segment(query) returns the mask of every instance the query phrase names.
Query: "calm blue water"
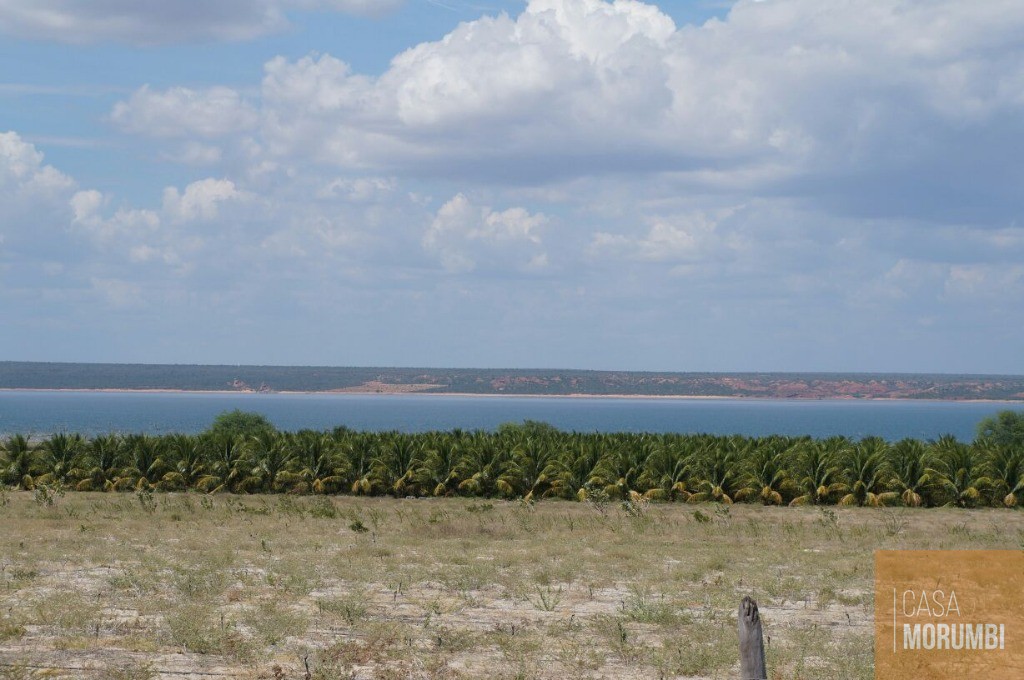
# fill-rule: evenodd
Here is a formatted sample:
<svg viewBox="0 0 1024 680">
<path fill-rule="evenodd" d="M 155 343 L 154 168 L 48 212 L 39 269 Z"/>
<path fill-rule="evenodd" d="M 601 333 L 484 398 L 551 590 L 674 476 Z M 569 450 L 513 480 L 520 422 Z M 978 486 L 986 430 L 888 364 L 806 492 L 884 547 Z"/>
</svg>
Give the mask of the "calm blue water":
<svg viewBox="0 0 1024 680">
<path fill-rule="evenodd" d="M 262 413 L 280 429 L 329 429 L 341 424 L 357 430 L 397 430 L 411 432 L 439 429 L 492 429 L 503 423 L 529 419 L 547 422 L 563 430 L 741 434 L 751 436 L 773 434 L 825 436 L 842 435 L 857 438 L 874 434 L 892 440 L 908 437 L 931 439 L 949 433 L 965 441 L 973 439 L 977 421 L 1007 408 L 1024 409 L 1022 404 L 897 401 L 693 400 L 591 398 L 583 399 L 495 397 L 484 398 L 412 395 L 321 395 L 0 391 L 0 433 L 44 434 L 64 430 L 91 435 L 104 432 L 193 433 L 207 428 L 219 412 L 236 409 Z"/>
</svg>

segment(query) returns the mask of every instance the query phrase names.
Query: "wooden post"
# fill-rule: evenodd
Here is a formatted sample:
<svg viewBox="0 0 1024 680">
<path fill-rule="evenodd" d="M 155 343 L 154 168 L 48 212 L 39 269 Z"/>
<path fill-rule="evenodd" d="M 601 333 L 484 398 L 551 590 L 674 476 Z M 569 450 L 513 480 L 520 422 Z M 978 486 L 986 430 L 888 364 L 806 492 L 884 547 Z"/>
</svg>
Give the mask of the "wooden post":
<svg viewBox="0 0 1024 680">
<path fill-rule="evenodd" d="M 762 626 L 756 601 L 745 595 L 739 606 L 738 621 L 739 647 L 741 670 L 740 680 L 767 680 Z"/>
</svg>

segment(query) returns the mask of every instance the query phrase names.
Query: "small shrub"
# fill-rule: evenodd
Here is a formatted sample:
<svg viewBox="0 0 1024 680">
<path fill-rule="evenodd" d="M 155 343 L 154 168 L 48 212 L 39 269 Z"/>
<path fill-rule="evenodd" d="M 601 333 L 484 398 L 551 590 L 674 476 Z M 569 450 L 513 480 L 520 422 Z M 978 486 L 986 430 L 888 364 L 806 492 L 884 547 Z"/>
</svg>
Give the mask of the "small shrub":
<svg viewBox="0 0 1024 680">
<path fill-rule="evenodd" d="M 37 505 L 45 507 L 54 507 L 57 503 L 58 499 L 63 497 L 66 494 L 62 486 L 53 486 L 46 484 L 36 487 L 33 493 L 33 500 Z"/>
<path fill-rule="evenodd" d="M 622 509 L 625 514 L 631 517 L 638 518 L 646 518 L 650 501 L 642 497 L 635 498 L 631 498 L 622 502 Z"/>
<path fill-rule="evenodd" d="M 331 500 L 325 497 L 317 497 L 312 502 L 309 509 L 309 513 L 311 517 L 325 519 L 333 519 L 337 517 L 338 513 L 337 509 Z"/>
<path fill-rule="evenodd" d="M 144 489 L 140 489 L 136 494 L 136 497 L 143 511 L 149 514 L 153 514 L 157 510 L 157 505 L 152 492 L 148 487 Z"/>
<path fill-rule="evenodd" d="M 85 600 L 80 594 L 51 593 L 33 603 L 33 623 L 54 627 L 62 632 L 71 633 L 83 633 L 89 630 L 94 619 L 98 614 L 92 603 Z"/>
<path fill-rule="evenodd" d="M 887 510 L 883 512 L 883 525 L 886 536 L 895 538 L 901 535 L 907 528 L 909 521 L 903 511 Z"/>
<path fill-rule="evenodd" d="M 273 602 L 263 602 L 255 607 L 247 608 L 243 616 L 243 622 L 248 629 L 252 631 L 258 641 L 269 646 L 276 645 L 286 638 L 301 634 L 306 630 L 308 623 L 305 617 Z"/>
<path fill-rule="evenodd" d="M 699 624 L 688 634 L 679 638 L 677 646 L 664 648 L 657 653 L 655 663 L 663 676 L 677 676 L 712 675 L 719 677 L 717 671 L 731 667 L 735 660 L 735 633 L 731 636 L 713 624 Z"/>
<path fill-rule="evenodd" d="M 444 626 L 440 626 L 433 631 L 433 641 L 437 649 L 449 652 L 465 651 L 473 646 L 473 636 L 468 630 L 457 630 Z M 403 675 L 400 677 L 408 677 L 408 675 Z"/>
<path fill-rule="evenodd" d="M 31 680 L 37 676 L 31 662 L 22 661 L 5 661 L 5 665 L 0 666 L 0 680 Z"/>
<path fill-rule="evenodd" d="M 221 615 L 219 623 L 211 620 L 213 613 L 208 607 L 201 605 L 187 605 L 167 615 L 165 621 L 173 643 L 189 652 L 199 654 L 221 654 L 240 660 L 248 660 L 254 655 L 255 651 L 251 641 L 240 633 L 233 622 L 227 622 Z"/>
<path fill-rule="evenodd" d="M 823 527 L 829 536 L 836 537 L 840 534 L 839 518 L 835 510 L 828 508 L 820 508 L 818 521 L 819 525 Z"/>
<path fill-rule="evenodd" d="M 561 601 L 562 593 L 561 585 L 556 589 L 549 586 L 543 587 L 537 586 L 536 589 L 537 598 L 535 600 L 531 599 L 531 603 L 538 609 L 549 612 L 554 611 Z"/>
<path fill-rule="evenodd" d="M 6 575 L 9 580 L 9 584 L 19 589 L 39 576 L 37 569 L 17 566 L 12 567 L 8 570 L 5 566 L 0 568 L 0 575 Z"/>
<path fill-rule="evenodd" d="M 606 490 L 602 488 L 594 488 L 587 491 L 586 498 L 586 503 L 603 517 L 607 517 L 609 512 L 609 505 L 611 500 L 610 496 Z"/>
<path fill-rule="evenodd" d="M 669 604 L 664 601 L 664 596 L 655 597 L 648 588 L 643 588 L 634 585 L 630 587 L 630 594 L 628 598 L 623 604 L 623 611 L 630 619 L 639 623 L 648 623 L 664 625 L 681 622 L 686 623 L 690 622 L 690 617 L 679 612 Z"/>
<path fill-rule="evenodd" d="M 108 667 L 103 670 L 104 677 L 110 680 L 150 680 L 157 677 L 157 673 L 153 668 L 151 664 L 143 662 L 129 662 L 124 664 L 120 664 Z"/>
<path fill-rule="evenodd" d="M 4 641 L 12 639 L 18 639 L 24 636 L 26 632 L 25 627 L 16 623 L 3 621 L 5 622 L 0 622 L 0 641 Z"/>
<path fill-rule="evenodd" d="M 353 626 L 367 616 L 367 607 L 365 603 L 365 598 L 360 592 L 347 597 L 335 599 L 322 599 L 317 602 L 320 612 L 333 614 L 341 616 L 348 625 Z"/>
<path fill-rule="evenodd" d="M 120 574 L 116 574 L 109 577 L 108 582 L 111 588 L 129 593 L 137 597 L 153 593 L 156 589 L 156 585 L 150 577 L 144 577 L 141 572 L 131 568 L 123 568 Z"/>
<path fill-rule="evenodd" d="M 277 512 L 285 516 L 294 516 L 300 518 L 304 517 L 305 513 L 305 509 L 290 496 L 281 496 L 278 501 L 276 509 Z"/>
<path fill-rule="evenodd" d="M 177 591 L 187 598 L 192 599 L 205 599 L 221 593 L 227 587 L 227 574 L 223 570 L 211 565 L 190 565 L 185 567 L 175 568 L 172 579 Z"/>
</svg>

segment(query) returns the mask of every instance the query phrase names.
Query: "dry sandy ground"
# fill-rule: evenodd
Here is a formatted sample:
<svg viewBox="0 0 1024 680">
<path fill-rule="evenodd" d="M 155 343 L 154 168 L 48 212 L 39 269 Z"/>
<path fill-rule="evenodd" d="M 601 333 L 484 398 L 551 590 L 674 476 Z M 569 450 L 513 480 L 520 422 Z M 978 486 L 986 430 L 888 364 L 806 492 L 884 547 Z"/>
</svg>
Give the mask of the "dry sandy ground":
<svg viewBox="0 0 1024 680">
<path fill-rule="evenodd" d="M 308 667 L 312 678 L 737 678 L 735 609 L 743 595 L 751 594 L 760 602 L 768 636 L 768 662 L 773 678 L 872 678 L 872 551 L 881 548 L 1019 548 L 1024 534 L 1024 515 L 1010 511 L 826 509 L 657 505 L 638 508 L 550 501 L 534 505 L 465 499 L 418 500 L 110 494 L 69 494 L 48 500 L 28 493 L 5 493 L 0 504 L 0 678 L 304 678 Z"/>
</svg>

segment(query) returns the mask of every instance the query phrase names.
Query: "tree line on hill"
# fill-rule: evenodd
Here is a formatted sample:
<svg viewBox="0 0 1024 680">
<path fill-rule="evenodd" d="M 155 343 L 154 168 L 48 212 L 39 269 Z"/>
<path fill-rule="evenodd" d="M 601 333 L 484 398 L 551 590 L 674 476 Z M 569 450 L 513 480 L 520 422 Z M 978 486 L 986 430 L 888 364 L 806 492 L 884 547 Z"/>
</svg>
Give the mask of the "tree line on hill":
<svg viewBox="0 0 1024 680">
<path fill-rule="evenodd" d="M 496 431 L 361 432 L 339 427 L 331 431 L 279 432 L 260 415 L 236 411 L 220 415 L 210 429 L 198 435 L 107 434 L 90 438 L 61 432 L 34 443 L 22 435 L 7 436 L 0 449 L 0 483 L 19 488 L 57 487 L 82 491 L 160 491 L 494 497 L 532 501 L 544 498 L 733 503 L 745 502 L 769 505 L 936 506 L 1019 506 L 1024 490 L 1024 413 L 1004 412 L 979 424 L 979 436 L 969 444 L 947 435 L 933 441 L 906 439 L 891 444 L 882 438 L 747 437 L 736 435 L 563 432 L 547 424 L 530 421 L 500 426 Z"/>
</svg>

